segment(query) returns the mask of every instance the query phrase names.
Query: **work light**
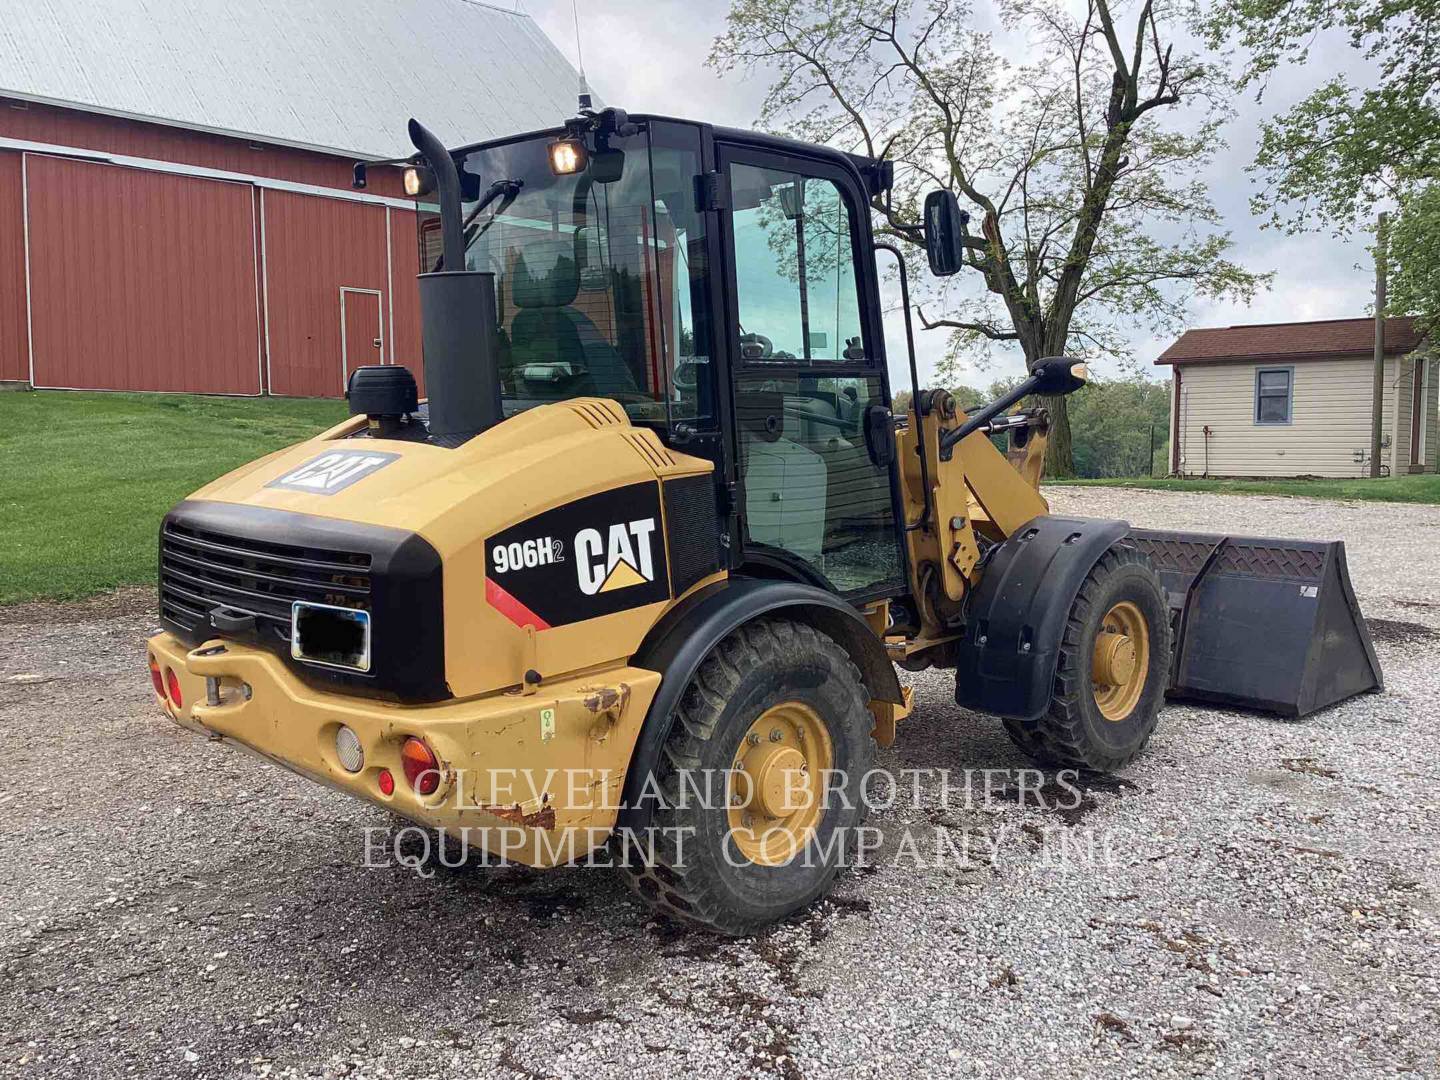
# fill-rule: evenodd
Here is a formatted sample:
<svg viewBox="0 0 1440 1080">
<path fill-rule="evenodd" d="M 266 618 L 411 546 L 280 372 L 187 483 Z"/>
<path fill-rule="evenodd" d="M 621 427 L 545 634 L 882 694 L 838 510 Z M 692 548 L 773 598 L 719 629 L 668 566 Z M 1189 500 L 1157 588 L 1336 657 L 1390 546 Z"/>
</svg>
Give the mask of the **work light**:
<svg viewBox="0 0 1440 1080">
<path fill-rule="evenodd" d="M 429 168 L 417 165 L 410 165 L 403 170 L 403 187 L 406 195 L 412 198 L 418 198 L 430 193 L 434 186 L 434 176 Z"/>
<path fill-rule="evenodd" d="M 552 172 L 558 175 L 569 175 L 582 171 L 587 165 L 588 155 L 584 144 L 578 140 L 568 139 L 552 143 L 549 148 L 549 160 Z"/>
</svg>

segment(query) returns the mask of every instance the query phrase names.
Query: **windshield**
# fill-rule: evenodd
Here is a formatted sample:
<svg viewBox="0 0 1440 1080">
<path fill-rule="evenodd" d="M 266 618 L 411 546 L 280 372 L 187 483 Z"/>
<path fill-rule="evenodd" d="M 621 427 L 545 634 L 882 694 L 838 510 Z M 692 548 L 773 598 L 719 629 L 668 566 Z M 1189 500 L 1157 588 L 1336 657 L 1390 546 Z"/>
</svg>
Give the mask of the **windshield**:
<svg viewBox="0 0 1440 1080">
<path fill-rule="evenodd" d="M 651 121 L 635 136 L 610 140 L 624 155 L 620 178 L 601 183 L 595 165 L 574 175 L 554 176 L 548 160 L 549 135 L 476 149 L 460 160 L 465 196 L 466 267 L 495 273 L 500 332 L 499 364 L 506 415 L 544 402 L 598 395 L 620 401 L 634 421 L 661 422 L 710 416 L 713 398 L 705 349 L 703 216 L 695 211 L 694 178 L 699 172 L 699 129 Z"/>
</svg>

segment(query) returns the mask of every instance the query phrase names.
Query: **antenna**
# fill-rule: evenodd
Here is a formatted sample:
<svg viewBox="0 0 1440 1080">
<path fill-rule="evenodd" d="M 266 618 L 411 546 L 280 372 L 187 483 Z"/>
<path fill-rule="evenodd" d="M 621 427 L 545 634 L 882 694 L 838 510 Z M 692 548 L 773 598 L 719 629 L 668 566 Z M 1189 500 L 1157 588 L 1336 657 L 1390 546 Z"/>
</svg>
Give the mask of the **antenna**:
<svg viewBox="0 0 1440 1080">
<path fill-rule="evenodd" d="M 579 108 L 582 112 L 592 109 L 592 99 L 585 75 L 582 44 L 578 16 L 578 0 L 572 0 L 572 15 L 574 23 L 579 74 L 579 86 L 578 90 Z"/>
</svg>

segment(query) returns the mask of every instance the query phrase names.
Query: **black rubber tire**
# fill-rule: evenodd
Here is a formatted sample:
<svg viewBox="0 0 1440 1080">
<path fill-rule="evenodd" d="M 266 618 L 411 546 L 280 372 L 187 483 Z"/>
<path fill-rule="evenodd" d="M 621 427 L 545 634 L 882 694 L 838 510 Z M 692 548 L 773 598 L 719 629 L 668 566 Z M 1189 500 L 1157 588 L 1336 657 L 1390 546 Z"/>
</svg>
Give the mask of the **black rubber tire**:
<svg viewBox="0 0 1440 1080">
<path fill-rule="evenodd" d="M 616 844 L 622 874 L 635 891 L 655 912 L 731 937 L 754 934 L 823 896 L 854 849 L 855 831 L 864 823 L 868 808 L 861 789 L 874 760 L 873 720 L 860 674 L 842 647 L 809 625 L 779 618 L 761 618 L 736 630 L 705 660 L 684 693 L 653 782 L 665 804 L 656 811 L 644 844 Z M 771 707 L 790 700 L 809 704 L 823 721 L 830 736 L 836 780 L 828 806 L 805 853 L 783 866 L 763 866 L 746 861 L 730 839 L 726 807 L 682 798 L 682 775 L 703 792 L 707 776 L 721 789 L 740 742 L 758 716 Z"/>
<path fill-rule="evenodd" d="M 1160 582 L 1146 555 L 1122 542 L 1109 548 L 1086 577 L 1073 603 L 1063 633 L 1051 702 L 1043 715 L 1035 721 L 1004 720 L 1005 729 L 1016 746 L 1040 765 L 1110 773 L 1128 765 L 1145 747 L 1154 731 L 1168 682 L 1171 646 L 1168 607 Z M 1139 608 L 1149 629 L 1151 647 L 1146 682 L 1135 707 L 1123 721 L 1109 721 L 1102 715 L 1092 693 L 1091 664 L 1095 638 L 1105 614 L 1118 602 L 1129 600 Z"/>
</svg>

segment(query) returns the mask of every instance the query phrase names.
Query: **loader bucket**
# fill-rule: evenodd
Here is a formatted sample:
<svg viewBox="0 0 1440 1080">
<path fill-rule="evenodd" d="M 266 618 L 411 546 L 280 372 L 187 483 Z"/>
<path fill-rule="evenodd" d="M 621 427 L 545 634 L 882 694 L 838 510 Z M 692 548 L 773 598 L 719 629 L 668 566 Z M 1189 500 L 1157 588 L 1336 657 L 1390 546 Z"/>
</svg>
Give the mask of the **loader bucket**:
<svg viewBox="0 0 1440 1080">
<path fill-rule="evenodd" d="M 1150 558 L 1167 593 L 1172 622 L 1174 655 L 1169 696 L 1261 710 L 1293 718 L 1304 716 L 1358 694 L 1383 689 L 1382 674 L 1348 574 L 1343 541 L 1320 542 L 1131 529 L 1129 539 Z"/>
</svg>

